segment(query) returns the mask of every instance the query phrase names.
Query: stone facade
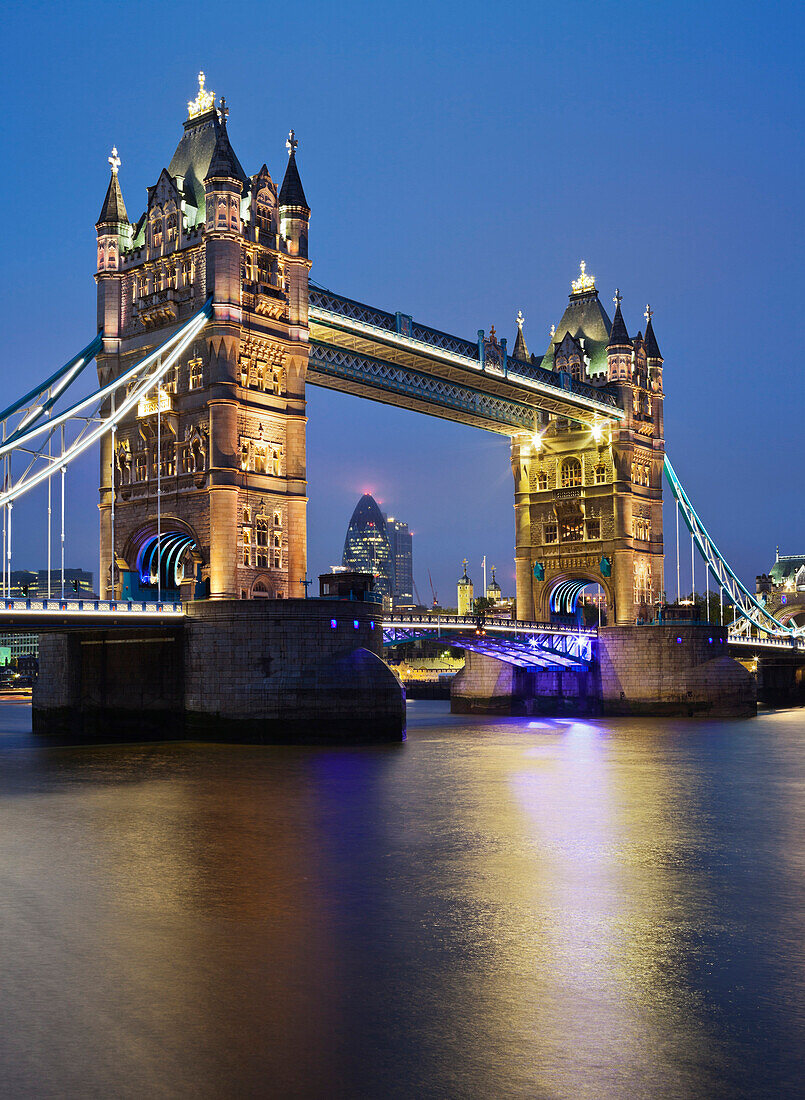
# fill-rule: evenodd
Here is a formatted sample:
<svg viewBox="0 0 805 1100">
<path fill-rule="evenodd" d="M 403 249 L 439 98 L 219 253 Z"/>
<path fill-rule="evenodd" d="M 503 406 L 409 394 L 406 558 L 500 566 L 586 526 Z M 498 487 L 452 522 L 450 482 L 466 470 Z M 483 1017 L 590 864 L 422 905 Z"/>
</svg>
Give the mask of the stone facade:
<svg viewBox="0 0 805 1100">
<path fill-rule="evenodd" d="M 101 596 L 120 591 L 122 570 L 135 570 L 144 547 L 157 536 L 157 440 L 160 436 L 161 528 L 164 538 L 174 532 L 189 539 L 178 573 L 163 576 L 162 590 L 178 587 L 182 570 L 214 598 L 302 597 L 306 566 L 305 377 L 308 353 L 308 208 L 295 163 L 296 142 L 291 134 L 286 176 L 279 194 L 266 165 L 252 176 L 246 176 L 228 141 L 226 108 L 202 88 L 171 162 L 148 192 L 148 207 L 134 225 L 128 221 L 115 165 L 98 226 L 98 323 L 105 337 L 97 368 L 101 384 L 117 377 L 165 341 L 211 298 L 212 318 L 154 399 L 144 402 L 119 427 L 113 444 L 108 436 L 101 454 Z M 111 507 L 113 487 L 115 496 L 113 533 Z"/>
<path fill-rule="evenodd" d="M 612 323 L 600 303 L 593 278 L 583 273 L 573 284 L 569 304 L 541 364 L 614 394 L 627 416 L 621 421 L 572 421 L 542 413 L 534 435 L 520 434 L 512 439 L 512 467 L 515 489 L 517 612 L 520 619 L 546 621 L 557 611 L 571 612 L 583 583 L 598 583 L 605 592 L 609 623 L 627 624 L 651 618 L 663 588 L 662 486 L 664 450 L 662 362 L 648 311 L 646 334 L 629 339 L 621 312 L 619 294 Z"/>
</svg>

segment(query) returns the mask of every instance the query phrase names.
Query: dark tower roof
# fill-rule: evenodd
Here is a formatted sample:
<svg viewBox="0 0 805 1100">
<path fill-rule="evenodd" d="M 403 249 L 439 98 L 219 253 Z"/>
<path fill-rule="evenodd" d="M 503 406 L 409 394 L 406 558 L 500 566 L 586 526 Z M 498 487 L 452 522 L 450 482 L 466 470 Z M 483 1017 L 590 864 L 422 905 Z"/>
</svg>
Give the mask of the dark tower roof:
<svg viewBox="0 0 805 1100">
<path fill-rule="evenodd" d="M 514 358 L 527 363 L 530 362 L 530 356 L 523 333 L 523 325 L 522 314 L 518 313 L 518 332 L 512 354 Z"/>
<path fill-rule="evenodd" d="M 208 170 L 205 177 L 205 181 L 210 179 L 221 178 L 231 179 L 245 182 L 245 176 L 229 141 L 225 120 L 221 120 L 218 130 L 217 138 L 212 154 Z"/>
<path fill-rule="evenodd" d="M 212 159 L 218 145 L 219 133 L 222 127 L 217 110 L 213 108 L 184 121 L 184 134 L 183 134 L 167 170 L 172 177 L 184 177 L 184 193 L 193 196 L 196 208 L 203 211 L 205 207 L 205 195 L 204 182 L 210 170 Z M 236 170 L 234 177 L 243 183 L 247 183 L 247 177 L 226 137 L 226 143 L 229 148 L 227 155 L 233 161 L 227 171 Z"/>
<path fill-rule="evenodd" d="M 632 348 L 632 344 L 621 311 L 619 292 L 616 292 L 616 309 L 612 324 L 609 340 L 608 347 L 625 347 Z"/>
<path fill-rule="evenodd" d="M 593 275 L 589 277 L 584 269 L 578 280 L 574 280 L 568 304 L 558 324 L 552 333 L 551 342 L 540 364 L 547 369 L 554 369 L 555 348 L 568 332 L 579 342 L 583 339 L 583 351 L 589 361 L 587 369 L 590 376 L 606 376 L 607 370 L 606 349 L 610 338 L 611 322 L 598 296 Z"/>
<path fill-rule="evenodd" d="M 650 311 L 645 336 L 645 342 L 647 357 L 650 359 L 657 359 L 662 360 L 662 356 L 658 346 L 653 327 Z"/>
<path fill-rule="evenodd" d="M 117 172 L 113 170 L 97 225 L 108 223 L 128 223 L 128 217 L 119 182 Z"/>
<path fill-rule="evenodd" d="M 302 185 L 295 158 L 296 141 L 292 130 L 287 143 L 289 150 L 289 160 L 279 194 L 279 206 L 287 206 L 300 207 L 310 211 Z"/>
</svg>

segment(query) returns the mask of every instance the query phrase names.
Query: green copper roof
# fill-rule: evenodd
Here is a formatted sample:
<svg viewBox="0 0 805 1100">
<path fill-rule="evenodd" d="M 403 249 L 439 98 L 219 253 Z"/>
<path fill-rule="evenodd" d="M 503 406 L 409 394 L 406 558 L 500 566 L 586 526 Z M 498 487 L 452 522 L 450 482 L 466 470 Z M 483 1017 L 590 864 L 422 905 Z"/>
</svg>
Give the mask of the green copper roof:
<svg viewBox="0 0 805 1100">
<path fill-rule="evenodd" d="M 590 359 L 588 370 L 590 376 L 607 375 L 607 359 L 606 350 L 611 329 L 611 322 L 598 297 L 597 291 L 593 290 L 578 294 L 571 294 L 568 304 L 556 328 L 554 336 L 546 352 L 541 364 L 545 369 L 554 369 L 554 351 L 568 332 L 577 339 L 583 338 L 585 355 Z"/>
</svg>

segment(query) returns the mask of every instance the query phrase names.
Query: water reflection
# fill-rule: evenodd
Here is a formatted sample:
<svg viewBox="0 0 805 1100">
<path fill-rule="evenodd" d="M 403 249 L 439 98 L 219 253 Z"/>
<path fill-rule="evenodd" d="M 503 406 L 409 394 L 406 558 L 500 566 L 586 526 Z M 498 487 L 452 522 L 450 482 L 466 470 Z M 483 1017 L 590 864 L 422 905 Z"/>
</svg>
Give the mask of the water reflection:
<svg viewBox="0 0 805 1100">
<path fill-rule="evenodd" d="M 7 1025 L 0 1032 L 0 1072 L 8 1095 L 657 1097 L 797 1095 L 803 1035 L 803 720 L 796 712 L 745 723 L 490 721 L 448 715 L 438 703 L 412 705 L 407 744 L 339 750 L 171 745 L 42 750 L 26 736 L 20 710 L 0 714 L 0 926 Z"/>
</svg>

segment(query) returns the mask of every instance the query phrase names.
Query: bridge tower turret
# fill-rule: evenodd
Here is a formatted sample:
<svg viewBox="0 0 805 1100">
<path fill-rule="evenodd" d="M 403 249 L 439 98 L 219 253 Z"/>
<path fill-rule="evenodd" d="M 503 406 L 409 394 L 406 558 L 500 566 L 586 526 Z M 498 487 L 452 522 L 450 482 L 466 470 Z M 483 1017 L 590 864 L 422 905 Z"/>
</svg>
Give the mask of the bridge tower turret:
<svg viewBox="0 0 805 1100">
<path fill-rule="evenodd" d="M 119 425 L 114 459 L 110 447 L 101 456 L 101 572 L 103 592 L 153 598 L 160 587 L 164 598 L 189 597 L 303 597 L 306 559 L 305 382 L 308 355 L 307 222 L 310 213 L 293 158 L 296 187 L 281 226 L 277 189 L 265 164 L 253 177 L 245 173 L 230 143 L 225 100 L 218 104 L 199 73 L 199 94 L 189 105 L 183 134 L 168 166 L 148 192 L 148 206 L 133 226 L 129 225 L 116 178 L 112 180 L 99 227 L 98 309 L 107 339 L 97 367 L 102 380 L 119 375 L 165 341 L 212 299 L 211 319 L 164 384 L 159 399 L 145 400 Z M 110 262 L 115 232 L 120 243 L 114 266 Z M 111 524 L 113 466 L 115 487 L 114 531 Z M 113 557 L 120 568 L 111 581 Z M 177 562 L 175 546 L 186 546 Z"/>
</svg>

